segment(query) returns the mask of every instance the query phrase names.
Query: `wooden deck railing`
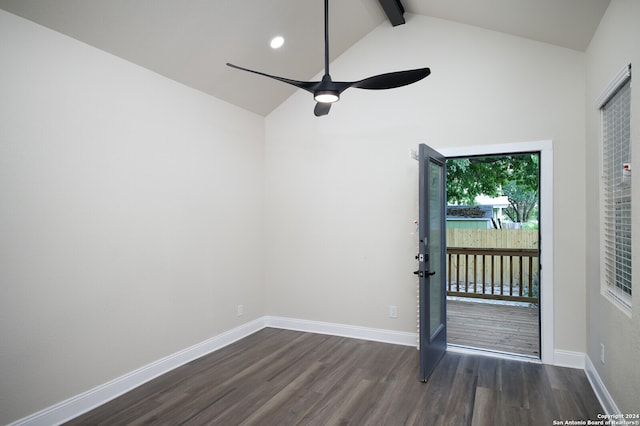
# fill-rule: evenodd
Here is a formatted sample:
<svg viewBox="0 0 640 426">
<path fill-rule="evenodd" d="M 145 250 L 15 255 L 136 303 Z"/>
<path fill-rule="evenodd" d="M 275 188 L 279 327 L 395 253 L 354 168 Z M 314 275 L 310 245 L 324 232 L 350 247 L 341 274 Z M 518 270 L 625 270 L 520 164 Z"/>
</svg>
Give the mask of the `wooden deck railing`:
<svg viewBox="0 0 640 426">
<path fill-rule="evenodd" d="M 539 255 L 537 249 L 474 248 L 447 247 L 447 285 L 448 295 L 454 296 L 538 303 L 539 267 Z"/>
</svg>

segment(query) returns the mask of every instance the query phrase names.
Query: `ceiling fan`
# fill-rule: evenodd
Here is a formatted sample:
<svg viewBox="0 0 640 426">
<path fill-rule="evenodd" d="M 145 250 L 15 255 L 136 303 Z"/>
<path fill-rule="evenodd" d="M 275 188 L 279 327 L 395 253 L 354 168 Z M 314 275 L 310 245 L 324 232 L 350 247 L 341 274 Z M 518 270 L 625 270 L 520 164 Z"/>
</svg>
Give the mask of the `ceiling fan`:
<svg viewBox="0 0 640 426">
<path fill-rule="evenodd" d="M 316 116 L 328 115 L 332 103 L 338 101 L 342 92 L 351 87 L 362 89 L 377 90 L 396 88 L 414 83 L 424 78 L 430 74 L 430 68 L 423 68 L 382 74 L 356 81 L 350 82 L 333 81 L 329 73 L 329 49 L 328 26 L 328 0 L 324 0 L 324 57 L 325 73 L 320 81 L 299 81 L 272 75 L 227 63 L 230 67 L 268 77 L 294 86 L 312 93 L 317 103 L 314 110 Z"/>
</svg>

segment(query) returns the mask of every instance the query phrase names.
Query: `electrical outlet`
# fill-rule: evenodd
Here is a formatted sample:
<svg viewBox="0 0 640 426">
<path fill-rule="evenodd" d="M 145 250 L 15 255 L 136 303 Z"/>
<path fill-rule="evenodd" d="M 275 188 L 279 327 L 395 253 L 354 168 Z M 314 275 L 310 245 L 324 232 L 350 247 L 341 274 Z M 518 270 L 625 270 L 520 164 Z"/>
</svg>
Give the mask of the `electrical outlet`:
<svg viewBox="0 0 640 426">
<path fill-rule="evenodd" d="M 600 360 L 602 364 L 605 364 L 605 348 L 604 344 L 600 344 L 601 348 Z"/>
<path fill-rule="evenodd" d="M 237 305 L 237 315 L 238 317 L 243 315 L 244 313 L 244 306 L 242 304 L 238 304 L 240 305 Z"/>
<path fill-rule="evenodd" d="M 397 306 L 393 305 L 391 305 L 389 311 L 389 317 L 392 318 L 397 318 L 398 316 L 398 310 Z"/>
</svg>

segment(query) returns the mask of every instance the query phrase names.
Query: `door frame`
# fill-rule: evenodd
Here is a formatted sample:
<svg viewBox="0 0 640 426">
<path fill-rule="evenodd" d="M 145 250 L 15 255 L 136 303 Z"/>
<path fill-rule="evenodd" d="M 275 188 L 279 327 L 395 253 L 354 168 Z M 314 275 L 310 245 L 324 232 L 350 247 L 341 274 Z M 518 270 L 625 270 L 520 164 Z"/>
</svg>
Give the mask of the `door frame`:
<svg viewBox="0 0 640 426">
<path fill-rule="evenodd" d="M 553 140 L 541 140 L 539 141 L 509 143 L 489 145 L 452 147 L 434 147 L 446 157 L 459 157 L 485 155 L 496 155 L 515 153 L 540 152 L 540 179 L 539 183 L 540 191 L 539 197 L 540 204 L 539 208 L 540 216 L 540 263 L 541 269 L 540 274 L 541 278 L 540 299 L 540 344 L 541 362 L 545 364 L 555 364 L 554 359 L 555 352 L 554 341 L 554 280 L 553 222 Z"/>
</svg>

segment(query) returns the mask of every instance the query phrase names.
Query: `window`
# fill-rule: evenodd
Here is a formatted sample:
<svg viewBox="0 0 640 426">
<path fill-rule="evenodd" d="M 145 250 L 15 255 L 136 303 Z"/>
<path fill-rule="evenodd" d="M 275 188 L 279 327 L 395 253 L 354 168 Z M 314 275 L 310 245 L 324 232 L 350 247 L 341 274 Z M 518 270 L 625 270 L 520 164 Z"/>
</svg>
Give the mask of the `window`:
<svg viewBox="0 0 640 426">
<path fill-rule="evenodd" d="M 602 129 L 602 229 L 603 252 L 602 257 L 603 289 L 606 294 L 627 309 L 631 309 L 632 283 L 632 249 L 631 168 L 631 66 L 629 65 L 620 73 L 600 98 L 598 105 L 601 111 Z"/>
</svg>

